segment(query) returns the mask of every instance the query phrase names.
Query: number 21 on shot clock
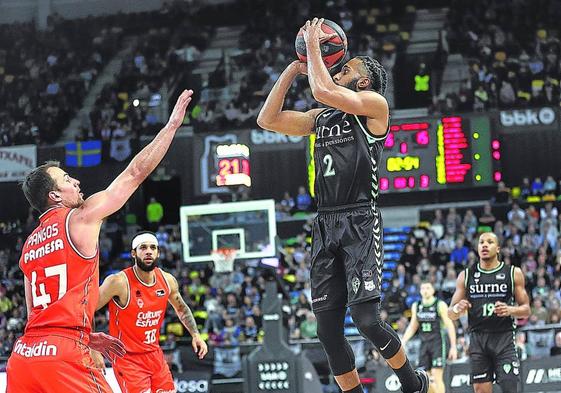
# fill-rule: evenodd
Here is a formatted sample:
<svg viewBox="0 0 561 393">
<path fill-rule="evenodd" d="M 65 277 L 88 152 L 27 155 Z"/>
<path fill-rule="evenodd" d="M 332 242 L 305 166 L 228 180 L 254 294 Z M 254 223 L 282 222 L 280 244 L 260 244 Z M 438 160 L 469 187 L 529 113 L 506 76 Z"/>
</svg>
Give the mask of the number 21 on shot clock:
<svg viewBox="0 0 561 393">
<path fill-rule="evenodd" d="M 226 145 L 218 145 L 216 149 L 216 156 L 218 165 L 217 170 L 216 182 L 217 186 L 229 186 L 244 185 L 248 187 L 251 187 L 250 166 L 250 150 L 248 146 L 243 144 L 230 144 Z"/>
</svg>

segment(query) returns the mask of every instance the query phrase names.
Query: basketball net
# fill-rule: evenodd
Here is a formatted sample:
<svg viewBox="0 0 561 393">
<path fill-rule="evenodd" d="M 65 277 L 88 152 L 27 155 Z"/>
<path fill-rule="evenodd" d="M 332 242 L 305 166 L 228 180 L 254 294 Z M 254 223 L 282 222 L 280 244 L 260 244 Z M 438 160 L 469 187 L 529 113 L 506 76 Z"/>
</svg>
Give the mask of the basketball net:
<svg viewBox="0 0 561 393">
<path fill-rule="evenodd" d="M 220 248 L 222 249 L 213 250 L 211 254 L 214 264 L 214 271 L 217 273 L 229 273 L 233 271 L 233 267 L 236 256 L 238 250 L 230 248 Z"/>
</svg>

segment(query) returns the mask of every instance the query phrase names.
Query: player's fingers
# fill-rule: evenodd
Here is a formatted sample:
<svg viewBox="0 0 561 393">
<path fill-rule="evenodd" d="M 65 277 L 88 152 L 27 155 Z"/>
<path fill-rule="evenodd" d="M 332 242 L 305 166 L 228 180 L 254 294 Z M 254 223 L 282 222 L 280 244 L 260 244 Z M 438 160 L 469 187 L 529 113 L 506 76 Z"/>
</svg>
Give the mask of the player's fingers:
<svg viewBox="0 0 561 393">
<path fill-rule="evenodd" d="M 114 349 L 113 347 L 111 352 L 115 354 L 115 355 L 119 357 L 123 357 L 126 353 L 126 350 L 124 348 L 116 347 Z"/>
</svg>

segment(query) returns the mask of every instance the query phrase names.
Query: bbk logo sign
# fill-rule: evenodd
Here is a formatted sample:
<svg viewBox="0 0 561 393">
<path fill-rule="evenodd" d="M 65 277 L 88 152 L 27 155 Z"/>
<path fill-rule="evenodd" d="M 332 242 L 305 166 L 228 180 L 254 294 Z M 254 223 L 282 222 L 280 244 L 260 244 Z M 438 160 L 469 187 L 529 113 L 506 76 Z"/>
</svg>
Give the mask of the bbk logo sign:
<svg viewBox="0 0 561 393">
<path fill-rule="evenodd" d="M 557 114 L 555 110 L 548 107 L 543 107 L 545 108 L 504 111 L 500 111 L 500 122 L 503 127 L 529 127 L 552 126 L 557 120 Z"/>
</svg>

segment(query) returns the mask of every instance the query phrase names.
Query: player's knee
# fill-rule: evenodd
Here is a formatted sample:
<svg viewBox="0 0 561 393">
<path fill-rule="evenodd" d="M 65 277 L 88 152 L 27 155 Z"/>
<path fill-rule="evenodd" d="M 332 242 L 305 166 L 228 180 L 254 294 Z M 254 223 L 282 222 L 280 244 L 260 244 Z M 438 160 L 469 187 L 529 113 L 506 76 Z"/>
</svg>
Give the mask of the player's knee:
<svg viewBox="0 0 561 393">
<path fill-rule="evenodd" d="M 361 335 L 371 341 L 376 347 L 380 353 L 385 359 L 389 359 L 395 355 L 399 350 L 401 346 L 399 338 L 392 328 L 384 322 L 380 320 L 377 308 L 378 304 L 375 303 L 373 308 L 372 303 L 363 303 L 351 306 L 351 313 L 354 322 Z"/>
<path fill-rule="evenodd" d="M 344 334 L 337 334 L 329 324 L 325 323 L 317 323 L 317 335 L 319 340 L 326 349 L 339 346 L 343 343 L 344 339 Z"/>
<path fill-rule="evenodd" d="M 318 338 L 328 355 L 335 353 L 340 353 L 341 349 L 345 346 L 346 341 L 343 328 L 333 324 L 332 318 L 336 316 L 329 312 L 321 312 L 316 314 L 317 324 L 317 334 Z"/>
<path fill-rule="evenodd" d="M 503 393 L 516 393 L 518 390 L 518 383 L 517 379 L 513 378 L 507 378 L 509 379 L 504 379 L 498 383 L 501 388 Z"/>
</svg>

